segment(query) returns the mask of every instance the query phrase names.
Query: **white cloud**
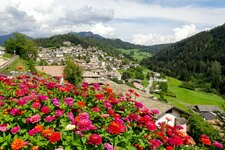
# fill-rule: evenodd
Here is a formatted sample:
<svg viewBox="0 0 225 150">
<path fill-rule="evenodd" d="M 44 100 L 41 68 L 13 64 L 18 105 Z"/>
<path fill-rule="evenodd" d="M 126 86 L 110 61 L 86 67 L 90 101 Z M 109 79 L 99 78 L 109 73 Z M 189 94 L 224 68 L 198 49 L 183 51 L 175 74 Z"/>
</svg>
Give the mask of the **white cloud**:
<svg viewBox="0 0 225 150">
<path fill-rule="evenodd" d="M 96 34 L 98 34 L 102 36 L 109 37 L 113 35 L 114 33 L 113 32 L 115 29 L 109 26 L 105 26 L 101 23 L 97 23 L 94 27 L 91 28 L 91 31 Z"/>
<path fill-rule="evenodd" d="M 199 31 L 195 28 L 197 27 L 193 24 L 189 24 L 191 25 L 185 25 L 180 28 L 178 28 L 178 27 L 173 30 L 174 33 L 173 34 L 163 35 L 154 33 L 150 33 L 147 35 L 141 34 L 137 34 L 133 35 L 133 41 L 135 44 L 146 45 L 150 45 L 166 43 L 171 43 L 176 42 L 191 36 L 197 33 Z"/>
<path fill-rule="evenodd" d="M 185 0 L 185 3 L 181 2 L 178 0 L 173 0 L 172 4 L 170 0 L 166 0 L 166 4 L 162 4 L 163 0 L 149 0 L 147 3 L 146 0 L 68 0 L 0 0 L 0 23 L 1 21 L 0 29 L 0 33 L 13 32 L 16 30 L 27 33 L 31 36 L 37 37 L 61 33 L 66 33 L 70 31 L 87 31 L 93 28 L 94 31 L 105 36 L 105 35 L 123 39 L 128 41 L 132 41 L 132 36 L 136 33 L 141 33 L 141 35 L 136 35 L 135 41 L 149 44 L 158 42 L 169 41 L 175 41 L 192 34 L 196 30 L 192 26 L 182 29 L 175 29 L 175 27 L 187 24 L 194 24 L 198 26 L 200 31 L 208 27 L 211 28 L 225 23 L 223 19 L 225 15 L 225 6 L 214 7 L 197 5 L 193 2 L 198 0 L 190 0 L 192 1 Z M 21 19 L 9 20 L 6 15 L 9 14 L 8 7 L 12 7 L 16 9 L 18 13 L 23 11 L 27 17 Z M 98 22 L 104 24 L 104 25 L 97 27 Z M 179 5 L 173 7 L 176 2 L 179 1 Z M 169 34 L 167 30 L 174 31 L 174 33 Z M 153 42 L 148 42 L 151 38 Z M 107 26 L 105 26 L 105 22 L 107 22 Z M 110 31 L 113 27 L 114 31 Z M 171 5 L 166 5 L 168 2 Z"/>
<path fill-rule="evenodd" d="M 65 17 L 60 19 L 58 23 L 63 22 L 68 25 L 69 24 L 89 24 L 97 22 L 105 22 L 111 20 L 113 17 L 114 13 L 112 9 L 97 9 L 86 5 L 84 6 L 74 11 L 75 10 L 68 10 L 66 13 Z"/>
<path fill-rule="evenodd" d="M 18 31 L 16 32 L 27 32 L 31 31 L 36 30 L 37 27 L 38 29 L 38 24 L 37 24 L 35 19 L 31 16 L 29 16 L 26 12 L 19 10 L 14 7 L 8 6 L 4 11 L 0 11 L 1 15 L 0 16 L 0 20 L 4 20 L 2 21 L 0 21 L 0 32 L 5 33 Z"/>
<path fill-rule="evenodd" d="M 174 35 L 175 41 L 178 41 L 193 35 L 198 32 L 197 31 L 197 30 L 195 25 L 193 24 L 189 24 L 191 25 L 185 25 L 181 28 L 175 28 L 174 31 Z"/>
</svg>

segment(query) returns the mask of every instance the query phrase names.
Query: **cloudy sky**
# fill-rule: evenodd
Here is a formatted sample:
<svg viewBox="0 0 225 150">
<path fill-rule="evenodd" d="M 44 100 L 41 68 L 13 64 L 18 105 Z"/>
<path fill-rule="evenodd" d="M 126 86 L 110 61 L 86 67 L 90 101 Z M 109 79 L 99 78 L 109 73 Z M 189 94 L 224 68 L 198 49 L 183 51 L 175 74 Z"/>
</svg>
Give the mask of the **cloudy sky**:
<svg viewBox="0 0 225 150">
<path fill-rule="evenodd" d="M 33 37 L 46 37 L 57 34 L 67 33 L 71 31 L 77 32 L 82 31 L 90 31 L 108 38 L 117 38 L 138 44 L 149 45 L 173 42 L 178 41 L 204 30 L 206 30 L 225 23 L 225 0 L 0 0 L 0 35 L 10 33 L 15 31 L 24 33 Z"/>
</svg>

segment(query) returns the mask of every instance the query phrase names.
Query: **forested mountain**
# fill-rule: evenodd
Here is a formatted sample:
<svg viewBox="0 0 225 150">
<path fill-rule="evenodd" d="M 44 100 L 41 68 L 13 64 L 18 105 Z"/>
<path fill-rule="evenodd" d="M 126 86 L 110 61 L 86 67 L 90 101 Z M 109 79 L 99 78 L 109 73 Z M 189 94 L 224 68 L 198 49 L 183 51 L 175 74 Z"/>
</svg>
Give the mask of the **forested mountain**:
<svg viewBox="0 0 225 150">
<path fill-rule="evenodd" d="M 6 40 L 8 40 L 12 35 L 13 37 L 13 33 L 9 33 L 11 34 L 0 35 L 0 45 L 3 45 Z"/>
<path fill-rule="evenodd" d="M 13 32 L 13 33 L 2 35 L 0 35 L 0 45 L 2 45 L 6 42 L 5 41 L 9 39 L 13 36 L 15 35 L 13 34 L 18 32 Z M 26 38 L 31 39 L 32 39 L 32 38 L 26 35 L 25 36 Z"/>
<path fill-rule="evenodd" d="M 74 34 L 84 38 L 90 38 L 99 39 L 103 39 L 105 38 L 99 35 L 100 34 L 95 34 L 90 31 L 86 32 L 69 32 L 69 34 Z"/>
<path fill-rule="evenodd" d="M 117 39 L 105 38 L 97 34 L 95 34 L 89 31 L 90 32 L 71 32 L 68 34 L 74 34 L 84 38 L 89 38 L 97 40 L 106 44 L 110 45 L 115 48 L 126 49 L 139 49 L 140 51 L 149 52 L 154 54 L 154 53 L 159 51 L 163 49 L 168 47 L 171 44 L 161 44 L 150 46 L 148 46 L 138 45 L 123 41 L 121 39 Z"/>
<path fill-rule="evenodd" d="M 192 81 L 192 82 L 202 86 L 202 87 L 206 86 L 211 89 L 215 89 L 222 94 L 225 94 L 225 24 L 208 31 L 204 31 L 198 34 L 176 43 L 161 51 L 156 54 L 151 58 L 146 59 L 141 62 L 152 70 L 166 73 L 168 76 L 172 76 L 185 81 Z"/>
</svg>

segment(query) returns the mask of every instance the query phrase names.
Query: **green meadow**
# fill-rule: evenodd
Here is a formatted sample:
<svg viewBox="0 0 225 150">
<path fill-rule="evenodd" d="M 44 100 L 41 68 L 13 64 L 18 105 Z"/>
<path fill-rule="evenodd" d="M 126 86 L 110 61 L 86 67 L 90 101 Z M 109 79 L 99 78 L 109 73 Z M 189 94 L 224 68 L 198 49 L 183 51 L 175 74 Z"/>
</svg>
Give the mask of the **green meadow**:
<svg viewBox="0 0 225 150">
<path fill-rule="evenodd" d="M 195 105 L 199 104 L 206 105 L 216 105 L 221 108 L 222 108 L 222 105 L 225 104 L 225 100 L 220 96 L 214 94 L 197 91 L 190 90 L 183 88 L 179 87 L 179 84 L 180 86 L 182 82 L 176 79 L 169 77 L 167 77 L 168 81 L 168 90 L 176 94 L 176 98 L 168 96 L 166 96 L 166 98 L 168 101 L 170 103 L 180 108 L 187 110 L 187 106 L 190 105 Z"/>
<path fill-rule="evenodd" d="M 151 55 L 151 53 L 145 52 L 143 52 L 137 49 L 131 49 L 125 50 L 127 49 L 118 49 L 122 51 L 122 53 L 125 53 L 132 56 L 134 59 L 135 60 L 137 60 L 139 62 L 144 58 L 150 57 Z"/>
</svg>

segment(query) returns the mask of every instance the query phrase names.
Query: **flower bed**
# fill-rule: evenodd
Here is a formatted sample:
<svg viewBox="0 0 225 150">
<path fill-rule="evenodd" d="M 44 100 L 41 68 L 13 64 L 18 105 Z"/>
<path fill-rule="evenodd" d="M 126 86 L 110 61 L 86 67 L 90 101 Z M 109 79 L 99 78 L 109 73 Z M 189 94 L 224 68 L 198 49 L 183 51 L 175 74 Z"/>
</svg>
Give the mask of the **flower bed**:
<svg viewBox="0 0 225 150">
<path fill-rule="evenodd" d="M 0 114 L 1 118 L 0 123 L 0 148 L 17 150 L 24 149 L 33 149 L 31 150 L 46 149 L 69 150 L 102 149 L 113 150 L 117 149 L 124 150 L 124 149 L 135 150 L 165 148 L 170 150 L 188 145 L 194 144 L 192 138 L 178 130 L 182 127 L 172 127 L 164 123 L 157 125 L 155 123 L 155 115 L 159 112 L 156 110 L 150 110 L 143 106 L 143 104 L 134 100 L 135 96 L 139 96 L 131 89 L 126 96 L 121 95 L 117 95 L 106 84 L 103 88 L 96 84 L 90 85 L 83 83 L 80 89 L 70 84 L 60 85 L 51 79 L 45 79 L 38 76 L 30 76 L 24 75 L 11 80 L 6 77 L 0 77 Z"/>
</svg>

